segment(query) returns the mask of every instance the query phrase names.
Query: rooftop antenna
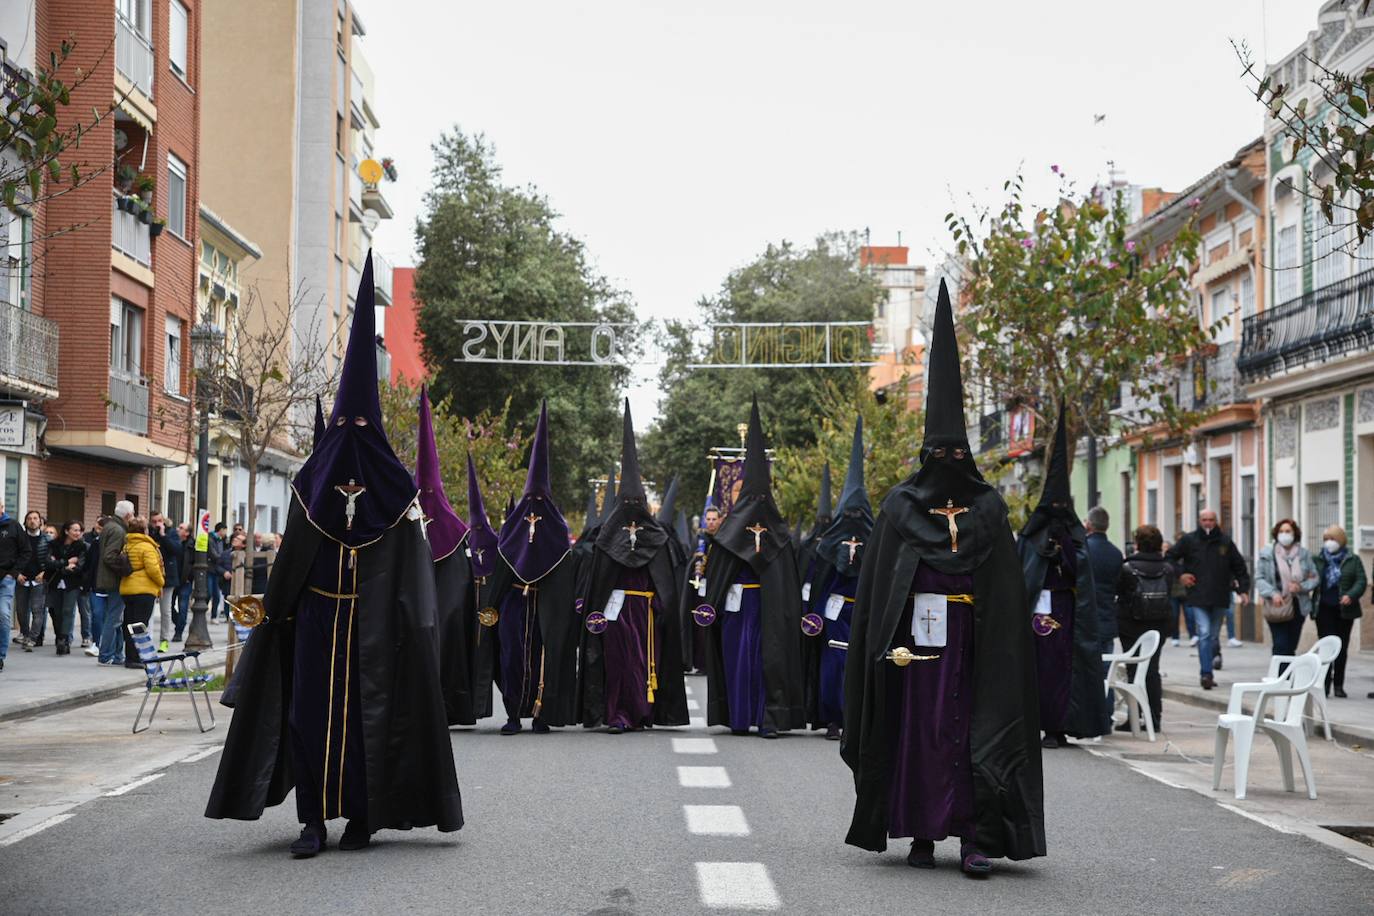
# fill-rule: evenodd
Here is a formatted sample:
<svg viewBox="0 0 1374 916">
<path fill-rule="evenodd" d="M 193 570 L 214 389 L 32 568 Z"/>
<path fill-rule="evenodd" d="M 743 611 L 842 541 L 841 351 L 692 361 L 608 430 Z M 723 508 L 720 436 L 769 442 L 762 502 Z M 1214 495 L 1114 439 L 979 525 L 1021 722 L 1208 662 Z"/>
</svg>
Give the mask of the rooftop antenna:
<svg viewBox="0 0 1374 916">
<path fill-rule="evenodd" d="M 901 230 L 897 230 L 897 247 L 901 247 L 902 243 L 902 234 Z"/>
</svg>

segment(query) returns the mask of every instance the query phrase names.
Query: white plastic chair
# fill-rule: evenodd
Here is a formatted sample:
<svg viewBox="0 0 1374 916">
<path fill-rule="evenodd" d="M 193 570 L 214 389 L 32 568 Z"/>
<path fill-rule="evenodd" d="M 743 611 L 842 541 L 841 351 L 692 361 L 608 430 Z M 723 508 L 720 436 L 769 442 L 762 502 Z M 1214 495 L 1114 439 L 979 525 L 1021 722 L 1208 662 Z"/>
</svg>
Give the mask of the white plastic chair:
<svg viewBox="0 0 1374 916">
<path fill-rule="evenodd" d="M 1320 664 L 1316 655 L 1305 654 L 1295 658 L 1282 675 L 1271 681 L 1233 684 L 1227 712 L 1218 716 L 1213 771 L 1213 790 L 1219 790 L 1228 739 L 1233 732 L 1235 736 L 1235 798 L 1242 801 L 1246 796 L 1249 761 L 1255 730 L 1262 731 L 1272 739 L 1278 752 L 1285 791 L 1295 791 L 1291 751 L 1296 751 L 1310 799 L 1316 799 L 1317 795 L 1302 722 L 1305 702 L 1288 702 L 1278 718 L 1267 718 L 1264 713 L 1271 700 L 1303 697 L 1316 682 Z M 1254 715 L 1243 713 L 1244 696 L 1257 693 Z"/>
<path fill-rule="evenodd" d="M 1306 703 L 1310 701 L 1314 713 L 1320 713 L 1326 741 L 1333 740 L 1327 709 L 1327 699 L 1325 691 L 1325 681 L 1329 668 L 1340 652 L 1342 644 L 1340 637 L 1333 635 L 1328 635 L 1318 640 L 1306 654 L 1315 656 L 1320 664 L 1317 679 L 1309 691 Z M 1292 662 L 1297 656 L 1272 656 L 1265 681 L 1278 680 L 1280 665 Z"/>
<path fill-rule="evenodd" d="M 1102 653 L 1102 659 L 1110 665 L 1103 685 L 1109 697 L 1113 689 L 1117 690 L 1124 703 L 1132 735 L 1139 738 L 1142 718 L 1149 741 L 1155 742 L 1153 717 L 1149 712 L 1146 678 L 1150 661 L 1160 647 L 1161 637 L 1157 630 L 1149 630 L 1142 634 L 1128 651 L 1120 653 Z M 1126 668 L 1131 665 L 1135 666 L 1134 675 L 1128 678 Z"/>
</svg>

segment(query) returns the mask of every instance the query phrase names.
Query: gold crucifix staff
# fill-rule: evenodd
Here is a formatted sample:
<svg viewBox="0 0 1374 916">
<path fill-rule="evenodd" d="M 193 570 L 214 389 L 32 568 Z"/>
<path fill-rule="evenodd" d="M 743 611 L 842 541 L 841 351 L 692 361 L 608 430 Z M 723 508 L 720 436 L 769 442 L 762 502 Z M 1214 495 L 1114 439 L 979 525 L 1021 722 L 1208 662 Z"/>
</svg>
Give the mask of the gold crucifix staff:
<svg viewBox="0 0 1374 916">
<path fill-rule="evenodd" d="M 946 516 L 951 542 L 951 553 L 958 553 L 958 538 L 959 530 L 956 520 L 956 516 L 970 511 L 968 507 L 955 507 L 951 498 L 945 508 L 932 508 L 928 510 L 929 514 Z"/>
</svg>

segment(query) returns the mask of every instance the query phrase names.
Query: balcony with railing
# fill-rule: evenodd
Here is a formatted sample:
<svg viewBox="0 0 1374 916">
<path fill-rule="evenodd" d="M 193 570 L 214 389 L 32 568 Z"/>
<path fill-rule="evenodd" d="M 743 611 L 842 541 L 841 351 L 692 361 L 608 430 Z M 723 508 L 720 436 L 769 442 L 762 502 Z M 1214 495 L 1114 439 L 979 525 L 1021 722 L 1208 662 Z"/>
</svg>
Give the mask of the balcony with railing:
<svg viewBox="0 0 1374 916">
<path fill-rule="evenodd" d="M 1246 398 L 1240 380 L 1237 364 L 1237 343 L 1229 341 L 1195 354 L 1190 358 L 1186 371 L 1180 373 L 1176 403 L 1197 410 L 1222 407 L 1243 402 Z"/>
<path fill-rule="evenodd" d="M 55 322 L 32 313 L 16 305 L 0 300 L 0 386 L 55 397 L 58 384 L 58 352 L 59 330 Z"/>
<path fill-rule="evenodd" d="M 393 272 L 393 265 L 383 256 L 374 252 L 373 256 L 374 278 L 374 284 L 377 304 L 386 306 L 392 304 Z"/>
<path fill-rule="evenodd" d="M 1374 347 L 1374 268 L 1315 290 L 1245 320 L 1238 366 L 1242 379 L 1251 382 L 1307 365 L 1345 356 Z"/>
<path fill-rule="evenodd" d="M 113 197 L 112 204 L 113 215 L 112 248 L 126 255 L 146 267 L 151 267 L 151 239 L 150 226 L 142 222 L 136 214 L 123 211 L 119 207 L 120 195 L 116 193 Z"/>
<path fill-rule="evenodd" d="M 150 99 L 153 98 L 154 62 L 154 54 L 151 41 L 122 15 L 116 14 L 115 64 L 118 71 L 132 84 Z"/>
<path fill-rule="evenodd" d="M 108 420 L 110 428 L 140 435 L 147 435 L 149 415 L 149 394 L 148 381 L 145 377 L 112 368 L 109 373 Z"/>
</svg>

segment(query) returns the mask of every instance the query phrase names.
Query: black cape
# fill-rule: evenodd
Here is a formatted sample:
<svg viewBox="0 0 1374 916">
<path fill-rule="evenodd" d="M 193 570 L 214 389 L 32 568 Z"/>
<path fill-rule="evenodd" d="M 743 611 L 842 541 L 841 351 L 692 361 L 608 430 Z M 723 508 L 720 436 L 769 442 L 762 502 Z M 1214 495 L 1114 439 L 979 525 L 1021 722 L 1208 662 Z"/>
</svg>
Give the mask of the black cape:
<svg viewBox="0 0 1374 916">
<path fill-rule="evenodd" d="M 1069 705 L 1065 723 L 1066 733 L 1080 739 L 1101 736 L 1107 715 L 1100 648 L 1098 640 L 1094 582 L 1086 545 L 1086 536 L 1081 524 L 1067 528 L 1075 548 L 1077 566 L 1073 623 L 1073 639 Z M 1051 536 L 1050 528 L 1042 528 L 1021 538 L 1017 545 L 1021 557 L 1027 600 L 1025 626 L 1029 628 L 1031 615 L 1044 583 L 1050 560 L 1043 552 Z"/>
<path fill-rule="evenodd" d="M 789 539 L 784 535 L 776 546 L 771 562 L 748 564 L 722 545 L 718 537 L 708 550 L 706 561 L 707 594 L 704 602 L 718 610 L 723 609 L 727 593 L 744 566 L 752 565 L 760 584 L 761 649 L 766 693 L 764 727 L 782 730 L 806 727 L 801 654 L 801 603 L 795 555 Z M 725 669 L 718 614 L 716 622 L 708 628 L 706 652 L 708 725 L 729 725 L 729 707 L 724 678 Z"/>
<path fill-rule="evenodd" d="M 448 725 L 474 725 L 476 720 L 473 703 L 473 640 L 477 626 L 470 561 L 465 553 L 466 543 L 466 537 L 453 552 L 432 565 L 438 614 L 438 630 L 440 650 L 440 678 Z"/>
<path fill-rule="evenodd" d="M 1026 599 L 1015 546 L 1000 498 L 993 492 L 974 501 L 977 512 L 967 531 L 981 533 L 976 541 L 970 533 L 947 572 L 971 573 L 974 579 L 974 691 L 970 741 L 976 816 L 976 841 L 986 856 L 1024 859 L 1045 854 L 1042 776 L 1039 749 L 1038 693 L 1032 635 L 1025 615 Z M 909 590 L 928 547 L 937 545 L 949 556 L 948 527 L 928 525 L 911 486 L 899 486 L 890 493 L 866 545 L 854 609 L 845 682 L 844 730 L 840 754 L 855 776 L 856 803 L 846 843 L 874 851 L 886 850 L 895 709 L 888 702 L 897 696 L 892 663 L 884 660 L 908 602 Z M 904 532 L 923 536 L 914 543 Z"/>
<path fill-rule="evenodd" d="M 463 827 L 462 807 L 439 682 L 439 657 L 431 554 L 418 520 L 404 518 L 368 546 L 358 549 L 358 650 L 369 825 L 370 830 L 436 826 L 443 832 Z M 268 618 L 254 630 L 238 666 L 236 707 L 205 814 L 211 818 L 258 820 L 266 806 L 280 804 L 295 784 L 290 762 L 288 717 L 291 703 L 295 625 L 294 614 L 324 536 L 309 522 L 299 500 L 293 497 L 286 530 L 264 599 Z"/>
<path fill-rule="evenodd" d="M 470 578 L 470 605 L 472 612 L 468 633 L 471 656 L 470 674 L 472 681 L 471 700 L 474 719 L 491 717 L 493 710 L 493 688 L 498 676 L 496 631 L 497 610 L 500 596 L 508 586 L 512 576 L 508 566 L 498 562 L 490 575 Z"/>
<path fill-rule="evenodd" d="M 556 566 L 532 585 L 537 587 L 537 618 L 544 647 L 542 700 L 538 717 L 542 723 L 551 726 L 564 726 L 576 723 L 578 626 L 579 616 L 574 610 L 577 570 L 570 556 L 566 556 Z M 489 579 L 487 588 L 492 596 L 491 605 L 499 608 L 507 593 L 522 588 L 522 583 L 504 559 Z M 487 657 L 489 661 L 488 678 L 483 685 L 490 695 L 492 679 L 499 674 L 492 639 L 488 641 Z"/>
<path fill-rule="evenodd" d="M 662 653 L 656 661 L 658 680 L 654 701 L 654 724 L 664 726 L 685 726 L 689 723 L 682 663 L 680 602 L 675 570 L 670 550 L 665 544 L 656 551 L 647 566 L 653 584 L 661 619 L 654 624 L 662 635 Z M 605 677 L 602 636 L 588 632 L 585 626 L 579 626 L 580 640 L 578 688 L 580 719 L 586 728 L 604 725 L 605 701 Z M 598 548 L 592 555 L 580 599 L 583 614 L 604 607 L 612 590 L 618 587 L 619 577 L 628 568 Z"/>
</svg>

